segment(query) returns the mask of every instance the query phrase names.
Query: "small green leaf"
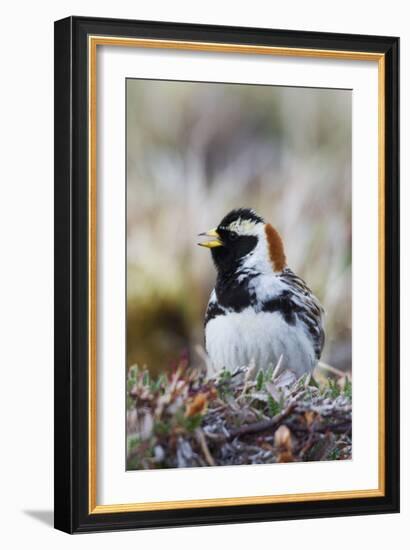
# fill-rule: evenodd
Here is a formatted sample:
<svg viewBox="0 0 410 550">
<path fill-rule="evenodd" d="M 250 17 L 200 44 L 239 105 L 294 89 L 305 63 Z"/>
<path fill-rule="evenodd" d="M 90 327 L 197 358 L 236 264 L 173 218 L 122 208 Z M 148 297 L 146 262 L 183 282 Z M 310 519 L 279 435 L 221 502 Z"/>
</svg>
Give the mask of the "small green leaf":
<svg viewBox="0 0 410 550">
<path fill-rule="evenodd" d="M 138 365 L 133 365 L 129 368 L 128 373 L 128 378 L 131 380 L 135 381 L 137 377 L 138 373 Z"/>
<path fill-rule="evenodd" d="M 259 391 L 262 389 L 264 382 L 264 375 L 262 370 L 259 370 L 256 381 L 256 390 Z"/>
<path fill-rule="evenodd" d="M 225 369 L 221 372 L 220 377 L 220 382 L 228 382 L 230 381 L 232 376 L 230 371 L 229 371 Z"/>
<path fill-rule="evenodd" d="M 139 436 L 135 435 L 131 435 L 133 436 L 129 436 L 127 440 L 128 453 L 133 449 L 139 445 L 140 441 L 140 440 Z"/>
<path fill-rule="evenodd" d="M 187 430 L 191 432 L 193 431 L 201 425 L 202 419 L 203 418 L 201 414 L 197 414 L 186 418 L 184 423 Z"/>
<path fill-rule="evenodd" d="M 332 398 L 335 398 L 339 396 L 340 394 L 340 389 L 336 381 L 329 379 L 329 383 L 328 381 L 330 393 Z"/>
<path fill-rule="evenodd" d="M 344 395 L 348 397 L 351 401 L 352 397 L 352 383 L 346 376 L 344 389 L 343 391 Z"/>
<path fill-rule="evenodd" d="M 327 460 L 336 460 L 340 459 L 340 450 L 336 447 L 334 447 L 328 454 L 327 458 L 329 459 Z"/>
<path fill-rule="evenodd" d="M 144 371 L 143 378 L 143 385 L 147 386 L 149 384 L 150 380 L 149 372 L 148 371 Z"/>
<path fill-rule="evenodd" d="M 276 416 L 281 410 L 279 403 L 277 403 L 271 395 L 268 395 L 268 410 L 271 417 Z"/>
<path fill-rule="evenodd" d="M 170 432 L 171 427 L 169 423 L 170 422 L 162 421 L 160 420 L 155 423 L 154 427 L 154 431 L 157 435 L 161 436 L 166 435 Z"/>
</svg>

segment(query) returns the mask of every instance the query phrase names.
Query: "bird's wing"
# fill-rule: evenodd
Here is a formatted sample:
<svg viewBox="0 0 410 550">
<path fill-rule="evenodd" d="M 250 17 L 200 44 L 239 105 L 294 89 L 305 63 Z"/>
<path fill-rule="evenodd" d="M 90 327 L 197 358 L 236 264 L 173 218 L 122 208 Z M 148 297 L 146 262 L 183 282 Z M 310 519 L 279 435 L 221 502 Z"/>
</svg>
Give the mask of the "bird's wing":
<svg viewBox="0 0 410 550">
<path fill-rule="evenodd" d="M 281 275 L 281 279 L 286 282 L 290 291 L 289 298 L 299 319 L 304 323 L 313 340 L 316 357 L 320 358 L 325 342 L 325 333 L 323 323 L 324 310 L 320 302 L 317 298 L 311 291 L 303 279 L 298 276 L 290 269 L 286 268 Z"/>
</svg>

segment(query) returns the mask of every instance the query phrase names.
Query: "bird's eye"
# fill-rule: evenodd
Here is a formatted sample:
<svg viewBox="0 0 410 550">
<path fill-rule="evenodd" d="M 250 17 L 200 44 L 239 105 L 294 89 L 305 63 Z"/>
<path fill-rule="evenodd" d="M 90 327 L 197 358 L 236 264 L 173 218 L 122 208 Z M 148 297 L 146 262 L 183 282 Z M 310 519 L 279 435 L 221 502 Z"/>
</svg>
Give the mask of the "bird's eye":
<svg viewBox="0 0 410 550">
<path fill-rule="evenodd" d="M 229 240 L 232 241 L 236 241 L 238 238 L 239 237 L 237 233 L 235 232 L 230 232 L 229 236 Z"/>
</svg>

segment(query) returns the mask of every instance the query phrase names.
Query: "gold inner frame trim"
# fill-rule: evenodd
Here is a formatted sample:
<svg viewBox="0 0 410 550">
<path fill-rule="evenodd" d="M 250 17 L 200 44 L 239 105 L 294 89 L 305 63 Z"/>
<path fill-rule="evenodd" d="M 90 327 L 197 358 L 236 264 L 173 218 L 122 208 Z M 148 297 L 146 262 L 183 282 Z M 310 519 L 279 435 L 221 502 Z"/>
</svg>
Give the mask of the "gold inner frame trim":
<svg viewBox="0 0 410 550">
<path fill-rule="evenodd" d="M 257 504 L 315 501 L 324 500 L 380 497 L 385 495 L 385 329 L 385 127 L 385 55 L 380 53 L 294 48 L 218 43 L 130 38 L 89 35 L 88 40 L 88 126 L 89 130 L 88 157 L 88 196 L 89 202 L 88 251 L 88 298 L 89 302 L 88 325 L 89 350 L 88 357 L 89 404 L 88 441 L 88 509 L 90 514 L 148 511 Z M 232 497 L 223 498 L 97 505 L 97 397 L 96 393 L 97 361 L 96 325 L 97 317 L 96 291 L 97 285 L 97 233 L 96 229 L 97 217 L 97 141 L 96 112 L 97 90 L 97 46 L 112 46 L 213 52 L 298 57 L 323 58 L 346 60 L 378 61 L 378 216 L 379 220 L 378 233 L 378 282 L 379 313 L 378 326 L 379 345 L 378 378 L 378 488 L 366 490 L 338 491 L 260 496 Z"/>
</svg>

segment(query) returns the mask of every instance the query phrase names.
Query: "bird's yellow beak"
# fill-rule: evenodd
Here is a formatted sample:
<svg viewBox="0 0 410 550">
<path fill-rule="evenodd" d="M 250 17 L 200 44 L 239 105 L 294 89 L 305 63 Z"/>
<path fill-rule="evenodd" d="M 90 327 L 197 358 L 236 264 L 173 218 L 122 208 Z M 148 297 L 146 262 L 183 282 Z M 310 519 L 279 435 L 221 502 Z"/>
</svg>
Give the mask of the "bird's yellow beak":
<svg viewBox="0 0 410 550">
<path fill-rule="evenodd" d="M 206 241 L 202 243 L 198 243 L 199 246 L 202 246 L 208 248 L 214 248 L 218 247 L 223 246 L 223 244 L 218 233 L 216 229 L 212 229 L 208 231 L 207 232 L 201 233 L 197 236 L 204 236 L 213 237 L 214 239 L 210 241 Z"/>
</svg>

